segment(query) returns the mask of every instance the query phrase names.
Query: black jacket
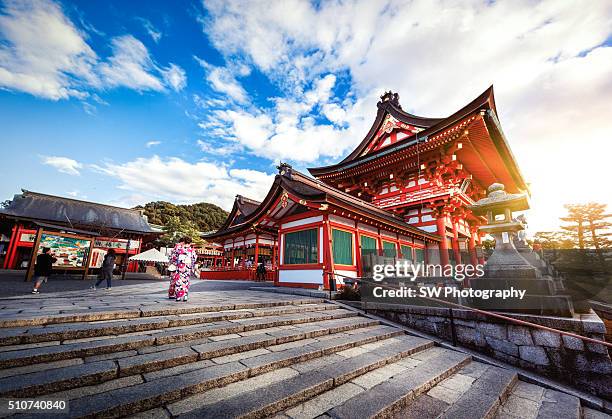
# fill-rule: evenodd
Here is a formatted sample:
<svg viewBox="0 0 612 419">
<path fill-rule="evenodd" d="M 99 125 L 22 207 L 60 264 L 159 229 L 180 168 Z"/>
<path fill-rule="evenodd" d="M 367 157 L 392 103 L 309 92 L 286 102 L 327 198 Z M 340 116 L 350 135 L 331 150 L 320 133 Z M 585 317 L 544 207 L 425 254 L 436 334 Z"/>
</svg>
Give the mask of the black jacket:
<svg viewBox="0 0 612 419">
<path fill-rule="evenodd" d="M 107 254 L 104 258 L 102 266 L 102 269 L 106 271 L 113 271 L 115 263 L 116 257 L 112 255 Z"/>
<path fill-rule="evenodd" d="M 36 260 L 35 269 L 35 276 L 49 276 L 51 273 L 53 264 L 57 259 L 53 257 L 49 254 L 44 253 L 37 256 Z"/>
</svg>

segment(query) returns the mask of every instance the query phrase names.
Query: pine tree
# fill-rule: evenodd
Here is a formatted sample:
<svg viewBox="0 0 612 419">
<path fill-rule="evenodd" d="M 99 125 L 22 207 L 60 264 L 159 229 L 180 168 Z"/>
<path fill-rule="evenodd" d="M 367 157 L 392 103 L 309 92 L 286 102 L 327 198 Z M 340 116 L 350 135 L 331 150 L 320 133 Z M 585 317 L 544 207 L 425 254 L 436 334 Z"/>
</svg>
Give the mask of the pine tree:
<svg viewBox="0 0 612 419">
<path fill-rule="evenodd" d="M 612 216 L 612 214 L 606 214 L 606 204 L 592 202 L 585 204 L 569 204 L 564 206 L 568 211 L 568 216 L 560 219 L 574 224 L 561 227 L 577 242 L 579 249 L 591 248 L 595 248 L 600 255 L 602 254 L 601 250 L 605 248 L 610 248 L 612 244 L 611 236 L 612 222 L 608 221 Z"/>
<path fill-rule="evenodd" d="M 563 221 L 574 224 L 562 226 L 560 227 L 568 233 L 577 244 L 579 249 L 584 250 L 585 248 L 585 225 L 587 222 L 585 205 L 581 204 L 568 204 L 564 205 L 568 212 L 568 216 L 560 218 Z"/>
<path fill-rule="evenodd" d="M 590 241 L 597 250 L 610 247 L 611 241 L 608 237 L 612 236 L 612 223 L 608 219 L 612 218 L 612 214 L 607 214 L 606 209 L 607 205 L 599 203 L 591 202 L 586 205 L 585 211 L 588 224 L 588 229 L 591 235 Z"/>
</svg>

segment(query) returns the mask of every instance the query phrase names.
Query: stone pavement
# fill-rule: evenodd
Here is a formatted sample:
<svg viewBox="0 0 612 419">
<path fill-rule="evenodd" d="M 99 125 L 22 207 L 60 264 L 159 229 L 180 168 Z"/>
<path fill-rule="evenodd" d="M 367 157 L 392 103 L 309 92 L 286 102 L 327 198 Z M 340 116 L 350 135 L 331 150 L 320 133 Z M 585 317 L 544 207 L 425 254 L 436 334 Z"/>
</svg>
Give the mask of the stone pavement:
<svg viewBox="0 0 612 419">
<path fill-rule="evenodd" d="M 89 289 L 96 281 L 95 275 L 90 275 L 87 279 L 83 280 L 80 275 L 73 275 L 65 276 L 61 274 L 54 274 L 49 278 L 48 282 L 42 285 L 41 290 L 41 294 L 57 293 L 63 293 L 73 291 L 83 291 Z M 30 293 L 33 286 L 33 282 L 24 282 L 25 272 L 20 270 L 6 270 L 0 269 L 0 298 L 25 295 Z M 196 291 L 208 290 L 231 289 L 248 289 L 249 287 L 266 286 L 271 286 L 272 282 L 264 283 L 255 283 L 248 281 L 206 281 L 195 278 L 192 282 Z M 119 275 L 115 275 L 112 284 L 113 289 L 127 286 L 153 284 L 161 284 L 162 288 L 167 286 L 168 282 L 167 278 L 162 279 L 145 274 L 135 273 L 127 273 L 125 280 L 121 280 Z M 104 281 L 102 287 L 106 286 Z"/>
<path fill-rule="evenodd" d="M 55 417 L 227 418 L 242 417 L 312 418 L 423 417 L 477 418 L 482 417 L 517 418 L 557 417 L 579 418 L 583 410 L 577 397 L 521 382 L 513 371 L 474 361 L 468 354 L 435 346 L 433 341 L 410 335 L 322 299 L 257 291 L 213 289 L 216 284 L 195 285 L 189 303 L 176 303 L 165 298 L 165 283 L 125 285 L 109 291 L 76 291 L 19 298 L 0 299 L 0 398 L 58 399 L 68 401 L 68 410 Z M 5 416 L 16 413 L 2 405 L 0 411 Z M 600 413 L 584 410 L 593 416 Z"/>
</svg>

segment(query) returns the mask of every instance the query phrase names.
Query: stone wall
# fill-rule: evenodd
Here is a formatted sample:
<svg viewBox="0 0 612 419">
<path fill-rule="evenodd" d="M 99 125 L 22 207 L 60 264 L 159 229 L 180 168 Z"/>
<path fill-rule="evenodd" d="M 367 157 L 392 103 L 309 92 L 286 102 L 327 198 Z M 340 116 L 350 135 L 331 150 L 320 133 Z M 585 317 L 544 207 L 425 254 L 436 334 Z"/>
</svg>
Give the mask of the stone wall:
<svg viewBox="0 0 612 419">
<path fill-rule="evenodd" d="M 562 336 L 557 333 L 526 326 L 517 325 L 467 310 L 453 309 L 453 322 L 458 345 L 470 348 L 500 360 L 567 383 L 577 388 L 610 400 L 612 396 L 612 363 L 606 346 L 600 344 L 586 343 L 577 338 Z M 372 313 L 412 328 L 452 341 L 452 332 L 449 308 L 411 306 L 368 302 L 366 308 L 368 313 Z M 512 317 L 523 320 L 601 340 L 603 340 L 606 332 L 604 324 L 595 313 L 590 313 L 568 318 L 522 315 L 513 314 Z"/>
</svg>

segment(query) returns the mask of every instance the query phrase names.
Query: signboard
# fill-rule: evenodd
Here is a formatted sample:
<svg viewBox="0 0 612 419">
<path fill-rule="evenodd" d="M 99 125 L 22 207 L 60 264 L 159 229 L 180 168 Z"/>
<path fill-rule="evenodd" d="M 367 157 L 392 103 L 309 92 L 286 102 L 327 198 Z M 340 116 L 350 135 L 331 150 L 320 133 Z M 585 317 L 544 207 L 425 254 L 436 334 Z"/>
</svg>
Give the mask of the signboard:
<svg viewBox="0 0 612 419">
<path fill-rule="evenodd" d="M 36 237 L 36 233 L 35 232 L 33 233 L 21 233 L 20 235 L 19 242 L 23 242 L 32 243 L 35 241 Z"/>
<path fill-rule="evenodd" d="M 42 249 L 46 247 L 50 248 L 53 255 L 57 260 L 53 265 L 54 268 L 63 269 L 85 269 L 87 265 L 89 252 L 91 245 L 91 240 L 86 238 L 82 238 L 71 236 L 71 237 L 44 232 L 41 236 L 37 254 L 42 254 Z"/>
<path fill-rule="evenodd" d="M 103 263 L 104 257 L 105 257 L 107 252 L 106 250 L 94 248 L 92 251 L 92 255 L 90 264 L 90 268 L 101 268 Z"/>
<path fill-rule="evenodd" d="M 130 250 L 134 250 L 139 247 L 139 243 L 137 240 L 119 239 L 102 238 L 98 238 L 94 240 L 94 247 L 97 248 L 109 249 L 122 250 L 126 250 L 129 242 L 129 245 Z"/>
</svg>

